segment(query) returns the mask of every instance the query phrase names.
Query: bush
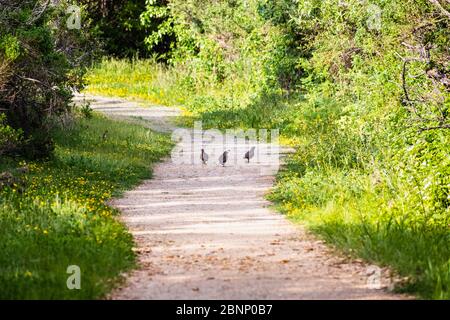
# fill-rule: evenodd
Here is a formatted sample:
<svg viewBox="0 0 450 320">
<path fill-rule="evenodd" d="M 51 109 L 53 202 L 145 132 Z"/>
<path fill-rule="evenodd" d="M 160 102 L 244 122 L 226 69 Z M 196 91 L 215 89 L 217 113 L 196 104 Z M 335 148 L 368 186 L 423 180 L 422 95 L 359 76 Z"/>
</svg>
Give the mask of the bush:
<svg viewBox="0 0 450 320">
<path fill-rule="evenodd" d="M 21 131 L 26 141 L 23 154 L 32 157 L 41 157 L 49 155 L 52 149 L 49 133 L 50 127 L 49 117 L 57 117 L 68 112 L 73 90 L 82 87 L 82 66 L 90 55 L 80 48 L 81 40 L 86 38 L 81 31 L 70 31 L 65 27 L 66 18 L 64 10 L 67 6 L 67 2 L 61 1 L 56 7 L 49 3 L 36 0 L 6 0 L 1 2 L 0 21 L 0 91 L 0 112 L 6 114 L 8 126 Z"/>
<path fill-rule="evenodd" d="M 141 24 L 140 17 L 145 8 L 146 0 L 120 0 L 108 1 L 98 0 L 94 1 L 90 0 L 79 0 L 76 2 L 84 7 L 85 19 L 90 21 L 91 32 L 99 42 L 99 44 L 105 53 L 111 56 L 125 58 L 123 57 L 131 58 L 136 56 L 147 57 L 152 53 L 147 51 L 144 41 L 145 37 L 149 33 L 149 29 Z"/>
<path fill-rule="evenodd" d="M 15 130 L 5 123 L 6 117 L 4 114 L 0 114 L 0 156 L 10 154 L 17 149 L 19 144 L 21 140 L 21 130 Z"/>
</svg>

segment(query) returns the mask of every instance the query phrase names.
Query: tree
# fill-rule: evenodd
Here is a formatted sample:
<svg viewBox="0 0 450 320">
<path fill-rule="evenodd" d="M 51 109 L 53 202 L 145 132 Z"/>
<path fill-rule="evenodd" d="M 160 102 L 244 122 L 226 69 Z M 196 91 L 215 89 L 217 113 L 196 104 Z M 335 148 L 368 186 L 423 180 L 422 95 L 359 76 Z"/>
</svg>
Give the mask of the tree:
<svg viewBox="0 0 450 320">
<path fill-rule="evenodd" d="M 34 158 L 45 157 L 51 153 L 53 146 L 50 134 L 51 124 L 51 118 L 59 116 L 70 111 L 70 104 L 72 96 L 72 91 L 82 87 L 83 64 L 90 58 L 81 46 L 88 43 L 82 30 L 68 30 L 65 23 L 67 18 L 65 12 L 67 1 L 61 1 L 54 7 L 50 1 L 32 0 L 0 0 L 0 115 L 6 116 L 6 123 L 0 124 L 0 129 L 5 130 L 10 127 L 23 133 L 23 142 L 13 151 Z"/>
</svg>

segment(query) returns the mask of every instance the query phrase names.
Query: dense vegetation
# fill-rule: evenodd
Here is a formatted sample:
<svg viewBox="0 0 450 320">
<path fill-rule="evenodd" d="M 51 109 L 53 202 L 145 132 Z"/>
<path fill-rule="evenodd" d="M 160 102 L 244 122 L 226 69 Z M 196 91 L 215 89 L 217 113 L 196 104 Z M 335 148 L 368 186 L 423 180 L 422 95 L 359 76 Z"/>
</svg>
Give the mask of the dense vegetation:
<svg viewBox="0 0 450 320">
<path fill-rule="evenodd" d="M 0 132 L 8 132 L 6 136 L 0 138 L 0 154 L 19 154 L 33 159 L 49 156 L 53 148 L 52 138 L 49 133 L 55 119 L 69 113 L 72 90 L 81 88 L 83 84 L 82 78 L 86 64 L 91 60 L 93 52 L 86 52 L 87 43 L 91 41 L 89 33 L 66 28 L 66 18 L 65 10 L 68 4 L 62 0 L 60 6 L 53 6 L 48 2 L 33 0 L 1 0 L 0 6 Z"/>
<path fill-rule="evenodd" d="M 149 0 L 140 20 L 158 24 L 158 30 L 148 35 L 145 41 L 149 51 L 162 42 L 171 41 L 167 51 L 150 61 L 122 61 L 106 59 L 89 73 L 89 91 L 97 93 L 135 97 L 159 103 L 184 106 L 193 119 L 202 119 L 205 126 L 224 128 L 232 127 L 281 128 L 283 139 L 298 149 L 278 178 L 277 186 L 271 197 L 290 218 L 304 223 L 329 242 L 349 253 L 391 267 L 409 279 L 403 288 L 428 298 L 450 299 L 450 129 L 449 111 L 450 67 L 449 2 L 441 0 L 306 1 L 286 0 L 157 1 Z M 154 60 L 168 61 L 160 66 Z"/>
<path fill-rule="evenodd" d="M 145 0 L 136 0 L 132 1 L 128 0 L 101 1 L 97 0 L 82 0 L 73 2 L 81 6 L 86 17 L 91 23 L 89 31 L 97 39 L 100 41 L 99 46 L 106 54 L 118 57 L 131 57 L 136 56 L 145 57 L 151 54 L 146 49 L 144 41 L 146 36 L 153 29 L 143 26 L 140 22 L 140 16 L 145 8 Z"/>
</svg>

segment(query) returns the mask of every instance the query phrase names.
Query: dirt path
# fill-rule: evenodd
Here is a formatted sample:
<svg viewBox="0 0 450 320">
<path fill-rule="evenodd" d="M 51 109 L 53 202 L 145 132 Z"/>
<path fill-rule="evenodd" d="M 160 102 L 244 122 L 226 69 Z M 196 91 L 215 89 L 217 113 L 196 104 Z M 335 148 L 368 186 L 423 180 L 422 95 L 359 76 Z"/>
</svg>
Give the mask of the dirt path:
<svg viewBox="0 0 450 320">
<path fill-rule="evenodd" d="M 236 161 L 223 168 L 211 157 L 209 164 L 176 164 L 169 158 L 154 168 L 154 179 L 146 181 L 136 189 L 127 193 L 123 198 L 115 200 L 113 204 L 123 212 L 123 219 L 135 237 L 141 268 L 129 274 L 125 284 L 111 295 L 112 299 L 399 299 L 404 297 L 392 294 L 383 289 L 371 289 L 368 283 L 374 279 L 373 268 L 357 261 L 348 262 L 348 260 L 333 253 L 298 226 L 294 226 L 281 215 L 273 211 L 264 197 L 274 183 L 274 173 L 263 173 L 270 163 L 252 163 L 248 166 L 239 155 Z M 138 117 L 152 128 L 158 130 L 171 131 L 175 129 L 169 120 L 180 112 L 176 109 L 163 107 L 143 108 L 132 102 L 110 98 L 93 97 L 92 108 L 117 117 Z M 233 154 L 243 155 L 247 147 L 245 140 L 238 138 L 228 145 Z M 177 152 L 189 152 L 190 140 L 177 143 Z M 216 143 L 206 143 L 207 150 L 222 147 Z M 199 158 L 198 143 L 193 154 L 195 159 Z M 387 284 L 387 279 L 383 276 L 380 284 Z"/>
</svg>

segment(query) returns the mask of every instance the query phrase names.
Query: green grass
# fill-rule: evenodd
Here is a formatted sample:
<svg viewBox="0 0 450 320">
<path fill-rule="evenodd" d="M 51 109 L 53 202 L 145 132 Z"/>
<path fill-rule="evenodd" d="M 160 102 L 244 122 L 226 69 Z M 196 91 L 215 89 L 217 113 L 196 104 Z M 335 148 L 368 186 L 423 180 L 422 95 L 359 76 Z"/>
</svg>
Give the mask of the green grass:
<svg viewBox="0 0 450 320">
<path fill-rule="evenodd" d="M 135 266 L 132 237 L 117 219 L 118 212 L 106 204 L 108 200 L 137 184 L 141 179 L 151 177 L 150 166 L 170 151 L 171 145 L 169 136 L 157 134 L 139 126 L 107 119 L 97 114 L 90 119 L 78 119 L 71 129 L 57 130 L 54 134 L 56 148 L 54 157 L 48 161 L 30 162 L 1 158 L 0 163 L 0 172 L 10 171 L 24 183 L 0 191 L 0 299 L 93 299 L 103 297 L 118 280 L 118 274 Z M 69 290 L 65 284 L 70 275 L 66 273 L 68 265 L 78 265 L 81 269 L 81 290 Z M 15 168 L 27 165 L 29 173 L 21 174 Z M 107 131 L 105 141 L 102 135 Z"/>
<path fill-rule="evenodd" d="M 428 217 L 415 212 L 407 203 L 402 203 L 402 196 L 398 189 L 390 189 L 384 181 L 373 181 L 356 170 L 341 172 L 329 169 L 325 172 L 311 171 L 300 177 L 292 174 L 288 167 L 280 176 L 276 188 L 269 198 L 277 203 L 278 209 L 294 222 L 306 225 L 309 229 L 330 244 L 351 256 L 361 258 L 381 266 L 389 266 L 399 275 L 407 278 L 395 289 L 400 292 L 412 293 L 426 299 L 450 299 L 450 232 L 448 216 Z"/>
<path fill-rule="evenodd" d="M 86 91 L 92 94 L 98 94 L 107 96 L 124 97 L 152 102 L 152 103 L 166 105 L 176 105 L 184 103 L 186 100 L 184 94 L 174 88 L 176 81 L 176 75 L 168 74 L 166 68 L 149 60 L 134 60 L 129 62 L 124 60 L 106 59 L 97 66 L 91 69 L 87 76 L 87 80 L 89 85 Z"/>
</svg>

